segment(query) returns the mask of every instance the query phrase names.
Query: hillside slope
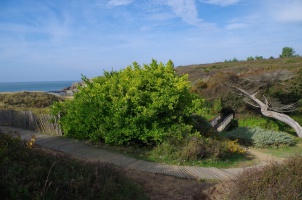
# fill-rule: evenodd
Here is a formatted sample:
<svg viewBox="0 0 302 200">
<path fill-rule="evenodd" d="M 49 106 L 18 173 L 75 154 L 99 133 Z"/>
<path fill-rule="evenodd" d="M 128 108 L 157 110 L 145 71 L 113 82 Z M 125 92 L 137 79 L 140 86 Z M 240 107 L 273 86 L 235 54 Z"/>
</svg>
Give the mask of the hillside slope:
<svg viewBox="0 0 302 200">
<path fill-rule="evenodd" d="M 249 61 L 229 62 L 228 63 L 222 62 L 217 63 L 182 66 L 175 68 L 175 69 L 178 74 L 188 74 L 193 87 L 192 91 L 209 100 L 221 98 L 225 106 L 232 108 L 238 111 L 242 111 L 246 109 L 244 104 L 241 100 L 241 97 L 236 94 L 230 92 L 229 87 L 224 84 L 227 80 L 227 76 L 234 75 L 240 79 L 259 80 L 264 78 L 267 80 L 272 82 L 265 90 L 262 94 L 264 94 L 271 99 L 274 99 L 276 103 L 286 104 L 296 102 L 302 99 L 302 57 L 295 57 L 291 58 L 266 59 Z"/>
</svg>

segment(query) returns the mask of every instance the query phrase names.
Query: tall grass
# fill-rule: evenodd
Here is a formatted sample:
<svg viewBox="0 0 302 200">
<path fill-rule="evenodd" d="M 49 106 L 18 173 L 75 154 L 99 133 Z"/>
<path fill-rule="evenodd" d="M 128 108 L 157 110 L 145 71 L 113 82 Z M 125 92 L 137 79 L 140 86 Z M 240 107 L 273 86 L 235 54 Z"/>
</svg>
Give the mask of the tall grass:
<svg viewBox="0 0 302 200">
<path fill-rule="evenodd" d="M 30 149 L 26 143 L 22 141 L 17 137 L 8 134 L 0 133 L 0 193 L 1 199 L 147 199 L 144 195 L 140 186 L 124 176 L 121 170 L 115 168 L 111 165 L 102 163 L 91 163 L 79 161 L 66 156 L 60 156 L 46 153 L 36 148 Z"/>
</svg>

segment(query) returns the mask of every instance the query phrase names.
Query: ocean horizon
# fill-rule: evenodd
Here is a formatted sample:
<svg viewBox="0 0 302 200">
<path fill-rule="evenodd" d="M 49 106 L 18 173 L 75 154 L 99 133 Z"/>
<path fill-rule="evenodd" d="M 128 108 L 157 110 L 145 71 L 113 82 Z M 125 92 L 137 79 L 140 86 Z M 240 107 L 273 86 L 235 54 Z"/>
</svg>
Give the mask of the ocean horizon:
<svg viewBox="0 0 302 200">
<path fill-rule="evenodd" d="M 0 92 L 10 92 L 29 91 L 39 91 L 44 92 L 59 91 L 70 86 L 74 83 L 80 81 L 75 81 L 49 81 L 29 82 L 0 82 Z"/>
</svg>

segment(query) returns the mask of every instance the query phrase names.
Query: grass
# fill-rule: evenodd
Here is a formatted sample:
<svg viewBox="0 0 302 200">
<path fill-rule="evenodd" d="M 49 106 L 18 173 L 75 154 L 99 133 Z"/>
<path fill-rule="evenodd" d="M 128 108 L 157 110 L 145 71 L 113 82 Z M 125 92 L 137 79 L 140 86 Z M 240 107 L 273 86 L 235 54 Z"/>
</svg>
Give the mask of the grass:
<svg viewBox="0 0 302 200">
<path fill-rule="evenodd" d="M 50 94 L 43 92 L 3 92 L 5 93 L 0 93 L 0 109 L 11 110 L 31 110 L 33 113 L 38 114 L 46 114 L 48 111 L 49 106 L 58 101 L 64 101 L 64 98 L 56 95 Z"/>
<path fill-rule="evenodd" d="M 141 187 L 137 184 L 123 175 L 123 171 L 108 164 L 100 163 L 90 163 L 77 160 L 64 156 L 55 155 L 42 151 L 37 148 L 29 148 L 27 144 L 19 139 L 11 135 L 0 133 L 0 195 L 2 199 L 147 199 L 143 192 Z"/>
<path fill-rule="evenodd" d="M 302 154 L 301 151 L 302 147 L 302 143 L 301 141 L 295 146 L 283 147 L 275 148 L 277 147 L 265 148 L 252 148 L 258 151 L 263 153 L 272 155 L 279 158 L 283 158 L 288 157 L 299 154 L 301 155 Z"/>
<path fill-rule="evenodd" d="M 226 160 L 225 158 L 224 160 L 210 158 L 197 160 L 191 161 L 187 161 L 179 162 L 178 160 L 162 159 L 154 158 L 156 159 L 150 159 L 150 161 L 166 163 L 166 164 L 170 164 L 188 166 L 208 167 L 226 168 L 241 167 L 251 166 L 259 163 L 253 160 L 248 156 L 246 155 L 235 155 L 237 154 L 229 156 Z"/>
</svg>

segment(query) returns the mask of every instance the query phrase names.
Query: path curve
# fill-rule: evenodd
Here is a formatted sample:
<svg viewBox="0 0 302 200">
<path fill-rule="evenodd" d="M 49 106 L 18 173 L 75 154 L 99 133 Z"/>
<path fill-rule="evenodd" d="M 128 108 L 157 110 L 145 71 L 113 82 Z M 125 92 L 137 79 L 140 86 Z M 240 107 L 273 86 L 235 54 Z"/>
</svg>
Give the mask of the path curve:
<svg viewBox="0 0 302 200">
<path fill-rule="evenodd" d="M 36 144 L 42 147 L 66 153 L 76 157 L 90 161 L 97 161 L 111 163 L 117 166 L 127 169 L 132 169 L 145 172 L 168 175 L 186 179 L 194 179 L 199 180 L 203 179 L 212 180 L 224 180 L 232 178 L 243 171 L 245 168 L 236 168 L 220 169 L 213 167 L 180 166 L 174 165 L 170 165 L 140 160 L 133 158 L 117 153 L 111 152 L 107 150 L 94 147 L 77 140 L 59 136 L 50 135 L 23 129 L 12 127 L 0 126 L 0 130 L 1 130 L 5 133 L 14 132 L 18 132 L 23 140 L 29 141 L 34 134 L 36 137 Z"/>
</svg>

